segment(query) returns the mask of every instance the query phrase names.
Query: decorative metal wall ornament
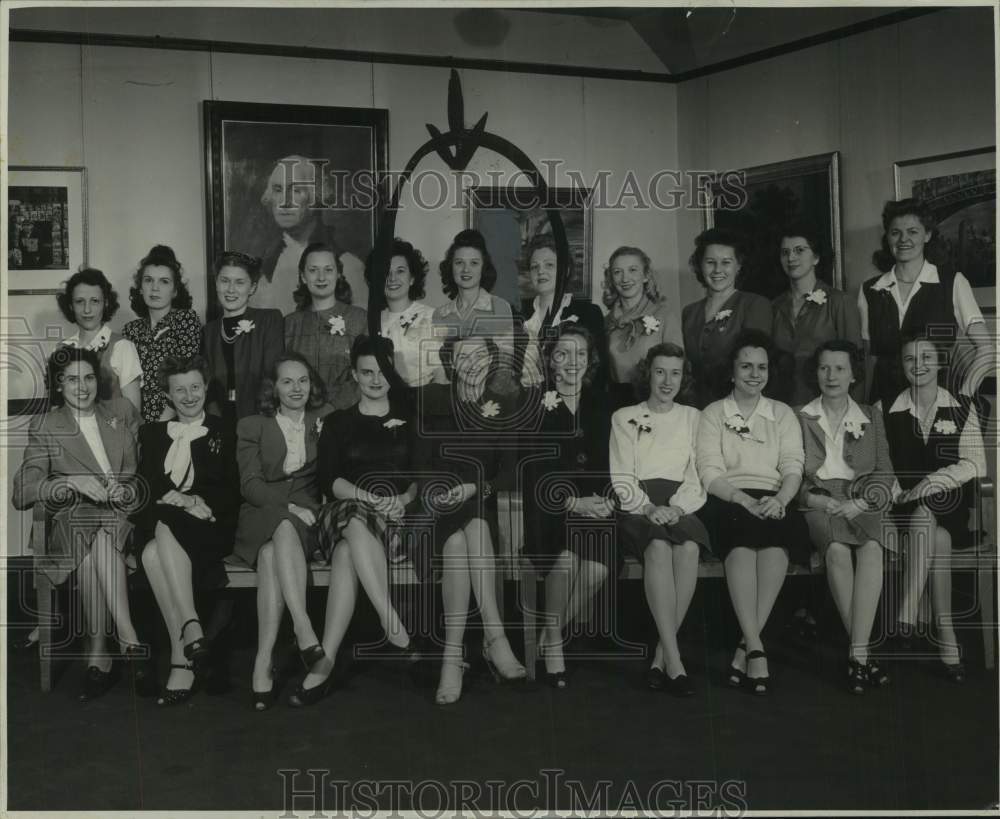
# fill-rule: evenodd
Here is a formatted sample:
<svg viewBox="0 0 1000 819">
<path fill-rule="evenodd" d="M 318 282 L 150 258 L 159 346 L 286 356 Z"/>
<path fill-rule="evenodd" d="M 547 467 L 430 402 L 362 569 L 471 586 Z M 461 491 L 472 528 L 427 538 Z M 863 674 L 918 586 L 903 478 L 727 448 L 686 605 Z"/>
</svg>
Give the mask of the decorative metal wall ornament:
<svg viewBox="0 0 1000 819">
<path fill-rule="evenodd" d="M 454 171 L 464 171 L 479 148 L 487 148 L 508 160 L 528 178 L 536 194 L 536 201 L 549 202 L 548 187 L 535 165 L 524 152 L 507 139 L 484 130 L 489 113 L 484 113 L 473 128 L 465 128 L 464 103 L 459 75 L 453 68 L 450 74 L 448 96 L 448 131 L 443 133 L 432 124 L 425 124 L 432 138 L 416 150 L 406 164 L 380 222 L 372 255 L 373 270 L 368 309 L 369 335 L 378 336 L 381 330 L 381 312 L 386 306 L 384 285 L 389 266 L 397 213 L 401 194 L 419 163 L 430 153 L 435 153 Z M 564 226 L 558 209 L 546 208 L 557 252 L 557 282 L 553 306 L 561 304 L 567 281 L 570 253 Z M 396 371 L 393 363 L 380 349 L 377 356 L 383 373 L 387 373 L 391 383 L 398 390 L 409 389 Z M 544 318 L 540 333 L 544 335 L 552 320 L 553 312 L 551 307 Z"/>
</svg>

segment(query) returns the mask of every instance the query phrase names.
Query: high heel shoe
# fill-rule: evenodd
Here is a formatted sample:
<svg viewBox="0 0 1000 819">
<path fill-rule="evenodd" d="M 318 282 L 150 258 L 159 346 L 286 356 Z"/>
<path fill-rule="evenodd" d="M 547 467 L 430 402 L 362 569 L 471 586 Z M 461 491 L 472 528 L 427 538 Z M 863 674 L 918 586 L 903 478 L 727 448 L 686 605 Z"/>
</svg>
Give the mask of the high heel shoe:
<svg viewBox="0 0 1000 819">
<path fill-rule="evenodd" d="M 850 693 L 859 696 L 865 693 L 868 680 L 867 667 L 851 657 L 848 663 L 847 688 Z"/>
<path fill-rule="evenodd" d="M 185 689 L 176 689 L 164 688 L 162 694 L 157 700 L 157 706 L 163 707 L 167 707 L 179 705 L 189 700 L 193 696 L 197 682 L 196 676 L 190 687 Z M 195 671 L 194 667 L 192 663 L 182 665 L 176 664 L 171 664 L 169 668 L 175 668 L 183 670 Z"/>
<path fill-rule="evenodd" d="M 311 671 L 314 665 L 326 657 L 325 651 L 320 643 L 316 643 L 304 649 L 299 649 L 298 653 L 302 663 L 306 669 L 307 673 Z"/>
<path fill-rule="evenodd" d="M 435 703 L 440 706 L 446 706 L 458 702 L 461 697 L 465 673 L 470 666 L 459 658 L 446 658 L 442 663 L 442 676 L 435 695 Z M 444 671 L 445 667 L 453 667 L 458 669 L 457 683 L 453 681 L 446 683 L 444 679 Z"/>
<path fill-rule="evenodd" d="M 205 635 L 185 645 L 183 649 L 184 656 L 190 663 L 196 676 L 203 676 L 207 669 L 211 653 L 211 642 Z M 184 623 L 180 630 L 180 639 L 183 643 L 183 637 L 186 627 L 193 623 L 201 625 L 199 618 L 191 618 Z"/>
<path fill-rule="evenodd" d="M 269 675 L 271 682 L 271 687 L 266 691 L 261 692 L 251 688 L 252 701 L 253 709 L 258 712 L 262 712 L 268 710 L 275 704 L 277 697 L 277 681 L 276 683 L 277 670 L 276 666 L 272 664 L 269 670 Z"/>
<path fill-rule="evenodd" d="M 882 668 L 876 660 L 870 659 L 867 664 L 866 671 L 869 685 L 873 687 L 884 687 L 888 685 L 891 679 L 889 674 Z"/>
<path fill-rule="evenodd" d="M 148 645 L 140 643 L 134 644 L 123 644 L 122 649 L 123 658 L 134 682 L 134 687 L 137 695 L 144 698 L 154 697 L 157 692 L 157 687 L 151 649 Z"/>
<path fill-rule="evenodd" d="M 289 706 L 296 708 L 311 706 L 316 704 L 329 695 L 332 690 L 333 684 L 333 669 L 330 673 L 319 685 L 309 688 L 304 687 L 305 678 L 298 684 L 296 688 L 289 697 L 288 702 Z"/>
<path fill-rule="evenodd" d="M 113 663 L 107 672 L 93 665 L 88 666 L 83 685 L 77 698 L 81 702 L 87 702 L 101 697 L 113 687 L 117 681 L 117 673 Z"/>
<path fill-rule="evenodd" d="M 526 670 L 523 665 L 516 660 L 510 647 L 508 639 L 503 633 L 489 641 L 484 641 L 482 655 L 485 662 L 496 682 L 503 683 L 520 682 L 526 678 Z M 498 659 L 494 657 L 494 647 L 505 647 L 507 651 L 507 657 L 502 656 Z"/>
<path fill-rule="evenodd" d="M 746 681 L 751 693 L 758 696 L 766 696 L 769 692 L 769 688 L 770 676 L 756 677 L 751 677 L 747 674 Z M 747 653 L 748 670 L 749 672 L 749 661 L 756 659 L 762 659 L 767 660 L 767 656 L 765 652 L 760 650 L 754 650 Z"/>
<path fill-rule="evenodd" d="M 953 664 L 944 663 L 943 661 L 938 661 L 938 666 L 942 674 L 953 683 L 958 684 L 964 684 L 966 680 L 966 670 L 964 665 L 961 661 Z"/>
<path fill-rule="evenodd" d="M 564 666 L 563 670 L 554 672 L 550 672 L 546 666 L 544 672 L 544 678 L 547 685 L 558 690 L 565 690 L 568 686 L 568 673 Z M 545 657 L 548 646 L 544 639 L 544 636 L 539 636 L 537 644 L 538 655 L 544 666 Z"/>
<path fill-rule="evenodd" d="M 730 687 L 739 688 L 743 686 L 746 678 L 746 672 L 738 667 L 732 662 L 728 672 L 727 683 Z M 746 661 L 746 649 L 745 640 L 741 640 L 736 650 L 738 652 L 743 651 Z"/>
</svg>

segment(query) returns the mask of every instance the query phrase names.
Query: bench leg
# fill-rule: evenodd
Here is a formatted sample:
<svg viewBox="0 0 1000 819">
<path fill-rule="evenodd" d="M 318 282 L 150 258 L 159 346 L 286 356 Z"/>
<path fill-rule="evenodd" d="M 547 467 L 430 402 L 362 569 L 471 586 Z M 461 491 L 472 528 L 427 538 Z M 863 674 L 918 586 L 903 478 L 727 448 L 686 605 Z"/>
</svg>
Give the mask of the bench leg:
<svg viewBox="0 0 1000 819">
<path fill-rule="evenodd" d="M 980 557 L 977 568 L 978 593 L 980 601 L 980 612 L 983 641 L 985 668 L 992 670 L 995 666 L 995 630 L 996 616 L 994 577 L 995 569 L 995 560 L 988 554 Z"/>
<path fill-rule="evenodd" d="M 538 619 L 537 614 L 537 573 L 529 561 L 525 559 L 521 569 L 519 579 L 521 607 L 523 619 L 523 633 L 525 657 L 524 662 L 529 680 L 534 680 L 536 675 Z"/>
<path fill-rule="evenodd" d="M 52 691 L 53 667 L 52 651 L 53 635 L 53 601 L 55 589 L 49 578 L 42 573 L 36 571 L 35 578 L 35 583 L 37 602 L 39 638 L 38 645 L 40 680 L 41 691 L 46 693 Z"/>
</svg>

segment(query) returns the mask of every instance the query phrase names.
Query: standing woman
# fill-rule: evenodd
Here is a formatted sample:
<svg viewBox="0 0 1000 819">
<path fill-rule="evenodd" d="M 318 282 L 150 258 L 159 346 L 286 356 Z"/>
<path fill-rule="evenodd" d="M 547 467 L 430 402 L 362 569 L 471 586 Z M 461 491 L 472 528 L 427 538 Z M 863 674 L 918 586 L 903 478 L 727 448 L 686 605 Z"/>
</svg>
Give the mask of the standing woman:
<svg viewBox="0 0 1000 819">
<path fill-rule="evenodd" d="M 294 294 L 298 308 L 284 319 L 285 349 L 300 353 L 319 375 L 327 390 L 327 399 L 333 408 L 342 409 L 352 406 L 358 399 L 357 384 L 352 375 L 350 351 L 356 339 L 367 332 L 367 314 L 365 310 L 351 305 L 352 293 L 336 251 L 327 244 L 314 243 L 307 246 L 299 261 L 299 284 Z"/>
<path fill-rule="evenodd" d="M 611 470 L 621 509 L 619 527 L 624 547 L 644 565 L 644 584 L 646 597 L 659 637 L 653 661 L 646 677 L 649 688 L 669 691 L 676 696 L 689 696 L 695 692 L 680 656 L 677 635 L 695 591 L 700 547 L 708 549 L 709 539 L 703 523 L 694 515 L 704 504 L 707 497 L 697 474 L 695 451 L 700 411 L 674 402 L 690 376 L 683 350 L 678 345 L 666 343 L 651 347 L 636 373 L 638 393 L 647 397 L 637 406 L 620 409 L 613 415 L 610 445 Z"/>
<path fill-rule="evenodd" d="M 899 394 L 910 386 L 900 364 L 900 354 L 904 338 L 933 333 L 940 343 L 947 337 L 951 343 L 964 333 L 975 344 L 976 356 L 964 378 L 948 373 L 955 392 L 974 396 L 985 373 L 994 371 L 992 346 L 988 329 L 968 282 L 962 273 L 939 268 L 926 259 L 925 251 L 933 247 L 936 225 L 929 207 L 916 198 L 887 202 L 882 212 L 883 236 L 881 249 L 873 255 L 873 262 L 883 273 L 864 282 L 858 296 L 862 337 L 876 360 L 869 395 L 871 402 L 890 406 Z"/>
<path fill-rule="evenodd" d="M 146 507 L 137 517 L 137 536 L 142 562 L 171 640 L 171 671 L 157 704 L 163 706 L 179 705 L 191 697 L 196 676 L 205 673 L 211 650 L 195 608 L 194 589 L 213 588 L 225 582 L 224 558 L 231 551 L 238 507 L 238 476 L 233 429 L 220 418 L 204 413 L 208 378 L 206 361 L 199 355 L 189 359 L 166 357 L 159 372 L 159 385 L 175 411 L 177 420 L 145 424 L 140 431 L 140 475 L 149 491 Z"/>
<path fill-rule="evenodd" d="M 78 576 L 88 634 L 87 673 L 78 698 L 82 702 L 101 696 L 115 683 L 111 658 L 105 647 L 108 616 L 114 624 L 123 656 L 131 662 L 138 692 L 142 694 L 155 685 L 148 662 L 140 660 L 149 650 L 140 643 L 131 619 L 127 594 L 124 552 L 133 527 L 127 518 L 137 505 L 142 492 L 135 479 L 139 414 L 130 402 L 120 398 L 97 401 L 103 375 L 97 353 L 87 349 L 60 347 L 49 357 L 48 372 L 51 412 L 33 417 L 21 466 L 13 479 L 12 505 L 20 511 L 42 503 L 51 522 L 45 547 L 35 552 L 35 567 L 55 584 L 62 584 L 74 570 Z"/>
<path fill-rule="evenodd" d="M 147 422 L 169 419 L 173 415 L 159 386 L 158 371 L 166 356 L 189 358 L 199 353 L 201 338 L 201 326 L 196 313 L 191 309 L 192 298 L 182 277 L 182 268 L 171 247 L 156 244 L 139 264 L 130 293 L 130 304 L 133 311 L 139 317 L 123 326 L 122 335 L 135 345 L 143 370 L 142 397 L 143 419 Z"/>
<path fill-rule="evenodd" d="M 570 527 L 584 518 L 611 519 L 614 509 L 609 493 L 608 439 L 610 432 L 610 416 L 604 391 L 591 381 L 600 368 L 600 355 L 590 330 L 582 324 L 565 323 L 557 325 L 558 337 L 546 345 L 545 356 L 550 371 L 549 389 L 542 397 L 544 412 L 538 433 L 539 442 L 546 441 L 558 447 L 558 455 L 547 459 L 532 458 L 524 465 L 525 553 L 545 576 L 545 611 L 548 619 L 538 646 L 548 681 L 555 688 L 565 688 L 568 684 L 563 656 L 564 632 L 604 583 L 614 562 L 614 555 L 590 544 L 589 539 L 568 537 Z"/>
<path fill-rule="evenodd" d="M 317 447 L 323 419 L 332 409 L 325 403 L 323 386 L 312 367 L 298 354 L 290 352 L 279 355 L 264 379 L 259 404 L 259 414 L 239 419 L 237 454 L 244 501 L 240 510 L 234 553 L 257 571 L 258 644 L 252 679 L 253 706 L 258 711 L 266 710 L 274 703 L 273 652 L 285 607 L 290 611 L 301 657 L 307 669 L 324 655 L 306 610 L 308 563 L 317 549 L 315 525 L 321 502 L 316 469 Z"/>
<path fill-rule="evenodd" d="M 851 342 L 861 353 L 860 319 L 855 302 L 846 294 L 828 285 L 821 277 L 828 275 L 832 267 L 832 251 L 826 247 L 820 234 L 809 224 L 792 224 L 783 229 L 780 242 L 780 261 L 789 283 L 789 289 L 772 301 L 773 322 L 772 339 L 779 354 L 778 371 L 772 380 L 772 390 L 775 397 L 792 406 L 800 406 L 815 398 L 810 383 L 814 383 L 815 373 L 810 371 L 813 353 L 822 343 L 836 339 Z M 856 392 L 860 392 L 863 380 L 861 378 Z"/>
<path fill-rule="evenodd" d="M 695 406 L 702 408 L 719 397 L 724 385 L 730 380 L 729 355 L 734 340 L 743 330 L 758 330 L 769 335 L 772 331 L 772 316 L 770 303 L 763 296 L 738 290 L 747 254 L 742 237 L 726 229 L 712 228 L 700 234 L 689 262 L 697 280 L 706 290 L 705 298 L 685 306 L 682 313 L 684 347 L 691 363 Z"/>
<path fill-rule="evenodd" d="M 439 267 L 443 290 L 451 301 L 434 309 L 433 320 L 435 326 L 444 327 L 448 338 L 465 338 L 472 335 L 491 338 L 499 350 L 501 357 L 501 369 L 495 380 L 495 387 L 504 393 L 516 390 L 517 383 L 511 373 L 514 362 L 514 331 L 511 305 L 491 292 L 496 283 L 497 273 L 482 234 L 475 230 L 467 229 L 457 234 Z"/>
<path fill-rule="evenodd" d="M 666 342 L 682 345 L 682 336 L 675 312 L 659 292 L 654 280 L 650 257 L 638 247 L 621 246 L 613 252 L 604 271 L 603 300 L 609 311 L 605 318 L 609 363 L 609 391 L 613 410 L 638 403 L 634 380 L 636 368 L 653 346 Z"/>
<path fill-rule="evenodd" d="M 903 492 L 899 509 L 908 525 L 907 557 L 899 618 L 900 632 L 905 635 L 912 632 L 920 599 L 930 574 L 931 608 L 943 672 L 954 682 L 963 683 L 966 676 L 952 622 L 951 550 L 970 546 L 969 511 L 972 502 L 971 481 L 986 474 L 985 451 L 977 414 L 970 398 L 956 397 L 939 385 L 945 350 L 935 339 L 911 339 L 903 343 L 901 354 L 903 372 L 910 386 L 896 397 L 884 415 L 891 457 Z"/>
<path fill-rule="evenodd" d="M 801 483 L 804 458 L 801 428 L 792 408 L 761 394 L 768 381 L 772 352 L 769 336 L 758 330 L 746 330 L 737 336 L 730 353 L 732 390 L 727 398 L 711 403 L 702 413 L 696 446 L 698 474 L 710 497 L 702 515 L 709 524 L 713 544 L 723 558 L 728 589 L 743 636 L 729 669 L 729 683 L 736 688 L 745 684 L 753 694 L 767 695 L 770 680 L 761 635 L 786 575 L 790 554 L 808 551 L 808 532 L 799 512 L 787 508 L 796 497 Z"/>
<path fill-rule="evenodd" d="M 385 280 L 384 293 L 387 306 L 381 312 L 381 335 L 392 342 L 395 352 L 394 366 L 402 379 L 411 387 L 421 387 L 433 382 L 440 383 L 445 379 L 439 356 L 441 342 L 434 334 L 433 318 L 434 308 L 423 302 L 428 265 L 420 251 L 408 242 L 397 238 L 392 243 L 390 265 Z M 370 289 L 377 287 L 372 267 L 374 260 L 374 252 L 366 264 L 365 275 Z"/>
<path fill-rule="evenodd" d="M 133 343 L 112 330 L 108 323 L 118 310 L 118 296 L 102 271 L 92 268 L 84 268 L 72 275 L 56 298 L 59 306 L 66 319 L 78 327 L 77 333 L 63 340 L 62 345 L 91 350 L 100 355 L 101 379 L 107 392 L 100 399 L 123 397 L 128 399 L 137 410 L 141 409 L 142 366 Z"/>
<path fill-rule="evenodd" d="M 831 593 L 849 638 L 847 683 L 850 693 L 862 695 L 867 686 L 884 686 L 890 677 L 869 654 L 871 632 L 882 589 L 884 550 L 896 551 L 896 536 L 885 514 L 897 490 L 881 411 L 857 404 L 850 396 L 851 386 L 863 378 L 857 347 L 848 340 L 823 341 L 812 356 L 814 378 L 821 394 L 799 411 L 805 454 L 803 481 L 799 498 L 813 543 L 824 559 Z"/>
<path fill-rule="evenodd" d="M 525 264 L 536 296 L 522 304 L 523 314 L 528 316 L 523 325 L 527 337 L 521 374 L 521 384 L 526 387 L 539 385 L 546 380 L 541 352 L 545 342 L 539 338 L 546 314 L 553 313 L 549 326 L 554 334 L 561 326 L 573 323 L 585 328 L 593 342 L 594 350 L 598 352 L 597 367 L 588 377 L 588 387 L 604 390 L 607 384 L 606 339 L 604 317 L 599 307 L 582 298 L 576 298 L 569 292 L 564 293 L 561 303 L 556 308 L 554 301 L 557 285 L 557 253 L 554 238 L 549 234 L 541 234 L 533 239 L 527 248 Z M 568 272 L 567 280 L 572 278 Z"/>
<path fill-rule="evenodd" d="M 224 315 L 207 323 L 203 329 L 202 350 L 209 368 L 207 411 L 224 419 L 231 429 L 239 419 L 255 413 L 262 379 L 271 368 L 274 360 L 281 355 L 284 344 L 284 327 L 282 315 L 277 309 L 262 309 L 249 307 L 249 301 L 255 292 L 260 275 L 260 260 L 239 252 L 225 252 L 217 261 L 215 267 L 215 289 Z"/>
<path fill-rule="evenodd" d="M 328 694 L 337 653 L 355 610 L 359 583 L 371 602 L 385 632 L 389 650 L 409 663 L 420 657 L 389 595 L 388 563 L 399 556 L 396 527 L 404 525 L 406 512 L 416 497 L 416 484 L 409 475 L 414 424 L 410 416 L 390 402 L 388 381 L 377 362 L 379 353 L 390 359 L 393 355 L 391 341 L 360 335 L 351 347 L 351 372 L 360 390 L 360 400 L 348 409 L 337 410 L 324 419 L 317 452 L 319 485 L 326 501 L 318 515 L 319 546 L 330 567 L 330 579 L 321 651 L 301 651 L 309 670 L 288 701 L 295 708 L 314 704 Z M 297 639 L 306 639 L 297 631 Z"/>
<path fill-rule="evenodd" d="M 500 473 L 504 445 L 518 425 L 520 408 L 513 395 L 495 390 L 491 384 L 501 365 L 497 345 L 489 338 L 472 336 L 463 339 L 449 338 L 442 347 L 442 361 L 453 382 L 449 385 L 432 385 L 426 389 L 422 407 L 421 430 L 415 462 L 426 477 L 420 485 L 425 507 L 435 516 L 435 552 L 442 574 L 442 593 L 445 623 L 444 652 L 436 703 L 450 705 L 461 697 L 464 669 L 463 652 L 470 594 L 476 597 L 483 625 L 483 656 L 496 680 L 507 683 L 525 678 L 526 669 L 515 657 L 505 634 L 496 595 L 494 547 L 496 540 L 496 483 Z"/>
</svg>

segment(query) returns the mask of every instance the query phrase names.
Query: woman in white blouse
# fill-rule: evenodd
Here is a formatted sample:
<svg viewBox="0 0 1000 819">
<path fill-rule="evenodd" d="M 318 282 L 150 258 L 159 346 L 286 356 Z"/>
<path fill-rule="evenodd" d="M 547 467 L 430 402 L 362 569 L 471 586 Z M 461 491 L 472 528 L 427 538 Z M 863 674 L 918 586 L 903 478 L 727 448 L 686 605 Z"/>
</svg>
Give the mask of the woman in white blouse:
<svg viewBox="0 0 1000 819">
<path fill-rule="evenodd" d="M 951 587 L 951 549 L 971 546 L 968 522 L 972 499 L 972 481 L 986 474 L 984 447 L 977 413 L 971 398 L 956 397 L 938 384 L 945 352 L 929 337 L 904 340 L 901 353 L 902 368 L 910 387 L 898 395 L 884 416 L 891 457 L 903 492 L 898 509 L 908 529 L 905 577 L 899 616 L 900 633 L 906 638 L 914 627 L 917 606 L 929 578 L 935 637 L 943 673 L 953 682 L 962 683 L 966 676 L 952 622 Z"/>
<path fill-rule="evenodd" d="M 308 562 L 317 548 L 315 522 L 322 501 L 316 472 L 317 446 L 323 418 L 333 409 L 325 403 L 324 384 L 302 355 L 287 352 L 278 358 L 263 382 L 258 414 L 241 418 L 237 427 L 237 454 L 243 503 L 239 513 L 234 554 L 258 571 L 258 645 L 252 675 L 251 690 L 254 710 L 263 711 L 273 706 L 276 696 L 273 653 L 285 608 L 289 609 L 301 659 L 307 671 L 325 656 L 306 609 Z"/>
<path fill-rule="evenodd" d="M 801 430 L 793 409 L 761 394 L 768 382 L 772 348 L 769 336 L 758 330 L 745 330 L 738 335 L 730 351 L 732 391 L 727 398 L 708 405 L 703 411 L 697 439 L 697 469 L 710 498 L 702 516 L 708 523 L 715 551 L 723 557 L 728 589 L 743 636 L 731 663 L 728 681 L 734 688 L 746 685 L 753 694 L 767 695 L 770 677 L 761 635 L 786 576 L 790 550 L 808 549 L 808 534 L 800 513 L 788 508 L 800 488 L 804 457 Z"/>
<path fill-rule="evenodd" d="M 637 368 L 636 390 L 649 396 L 638 405 L 620 409 L 613 414 L 610 447 L 610 467 L 613 486 L 620 503 L 619 526 L 622 546 L 643 563 L 645 593 L 660 639 L 646 679 L 650 688 L 668 690 L 676 696 L 688 696 L 694 693 L 677 645 L 677 633 L 693 596 L 697 579 L 699 546 L 708 548 L 708 534 L 694 513 L 704 505 L 706 496 L 695 468 L 695 445 L 700 413 L 694 408 L 674 403 L 686 381 L 687 365 L 683 350 L 674 343 L 662 343 L 651 347 Z"/>
<path fill-rule="evenodd" d="M 446 379 L 439 355 L 442 340 L 435 335 L 433 324 L 434 308 L 423 302 L 428 265 L 420 251 L 407 241 L 397 238 L 392 243 L 390 265 L 385 277 L 384 292 L 386 306 L 380 313 L 381 335 L 392 340 L 395 352 L 394 362 L 397 373 L 410 387 L 421 387 L 431 383 L 445 383 Z M 369 257 L 365 272 L 366 279 L 371 290 L 378 286 L 372 269 L 374 254 Z"/>
<path fill-rule="evenodd" d="M 884 550 L 897 551 L 895 529 L 885 514 L 897 489 L 881 412 L 856 403 L 849 394 L 853 384 L 863 379 L 857 347 L 847 340 L 829 340 L 818 346 L 807 369 L 816 379 L 821 395 L 799 410 L 804 443 L 805 461 L 800 499 L 813 542 L 824 559 L 832 596 L 849 637 L 847 686 L 851 693 L 861 695 L 870 686 L 880 687 L 889 683 L 889 676 L 869 654 L 871 632 L 882 589 Z"/>
</svg>

